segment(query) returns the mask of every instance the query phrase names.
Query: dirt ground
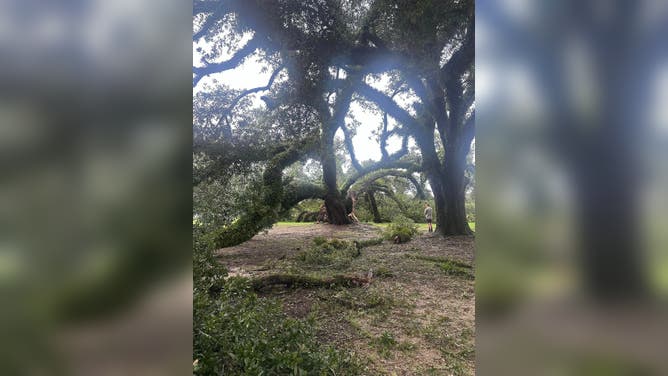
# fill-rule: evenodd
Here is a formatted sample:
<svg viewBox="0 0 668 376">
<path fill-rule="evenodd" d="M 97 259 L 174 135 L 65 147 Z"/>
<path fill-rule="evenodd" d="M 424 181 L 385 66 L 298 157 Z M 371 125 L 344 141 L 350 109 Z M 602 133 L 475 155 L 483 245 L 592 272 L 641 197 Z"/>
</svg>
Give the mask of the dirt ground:
<svg viewBox="0 0 668 376">
<path fill-rule="evenodd" d="M 474 375 L 475 320 L 474 269 L 466 267 L 474 265 L 474 238 L 465 236 L 444 238 L 427 233 L 420 234 L 407 243 L 395 245 L 388 241 L 361 249 L 361 255 L 336 270 L 325 267 L 304 266 L 298 262 L 298 254 L 313 246 L 315 237 L 352 241 L 379 238 L 382 230 L 373 225 L 363 224 L 340 226 L 307 223 L 303 224 L 277 224 L 271 229 L 238 246 L 219 250 L 217 256 L 232 275 L 256 277 L 278 273 L 302 274 L 312 276 L 328 276 L 339 274 L 363 277 L 373 275 L 371 283 L 366 287 L 325 289 L 277 288 L 262 293 L 281 300 L 286 313 L 292 317 L 315 320 L 321 340 L 347 350 L 352 350 L 366 366 L 368 375 Z M 464 267 L 462 273 L 452 273 L 448 267 L 450 260 Z"/>
</svg>

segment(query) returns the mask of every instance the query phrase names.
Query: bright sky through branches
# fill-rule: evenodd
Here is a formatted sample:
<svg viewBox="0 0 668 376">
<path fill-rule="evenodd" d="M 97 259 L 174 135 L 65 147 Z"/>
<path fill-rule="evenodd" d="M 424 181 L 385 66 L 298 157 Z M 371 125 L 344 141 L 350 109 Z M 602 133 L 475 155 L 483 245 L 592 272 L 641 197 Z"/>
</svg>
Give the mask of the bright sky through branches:
<svg viewBox="0 0 668 376">
<path fill-rule="evenodd" d="M 222 83 L 234 89 L 242 90 L 266 85 L 271 75 L 271 71 L 262 72 L 263 63 L 258 62 L 256 56 L 252 56 L 236 68 L 204 77 L 193 90 L 193 94 L 202 91 L 205 86 L 215 87 L 217 83 Z M 370 160 L 379 160 L 381 156 L 379 144 L 371 132 L 377 130 L 382 122 L 382 117 L 363 108 L 356 102 L 352 102 L 349 114 L 361 123 L 352 139 L 358 161 Z M 201 53 L 197 51 L 198 46 L 205 50 L 211 48 L 205 43 L 193 43 L 193 66 L 202 66 Z M 391 153 L 400 149 L 401 139 L 397 137 L 390 137 L 388 141 L 387 150 Z M 260 98 L 265 92 L 248 95 L 255 106 L 264 106 L 264 102 Z M 374 87 L 380 89 L 384 88 L 386 84 L 383 79 L 380 83 L 369 83 Z M 228 59 L 233 54 L 228 54 L 221 57 L 221 61 Z M 243 45 L 251 36 L 247 36 L 239 43 Z M 343 138 L 342 131 L 338 130 L 337 137 Z M 390 117 L 390 125 L 394 122 Z M 411 139 L 409 146 L 414 144 Z"/>
</svg>

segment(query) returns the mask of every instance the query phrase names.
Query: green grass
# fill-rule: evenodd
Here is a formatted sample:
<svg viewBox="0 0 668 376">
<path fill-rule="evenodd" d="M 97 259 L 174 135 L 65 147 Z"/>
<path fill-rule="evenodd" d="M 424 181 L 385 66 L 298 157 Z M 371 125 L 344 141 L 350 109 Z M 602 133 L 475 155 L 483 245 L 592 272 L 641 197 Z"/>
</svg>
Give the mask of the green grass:
<svg viewBox="0 0 668 376">
<path fill-rule="evenodd" d="M 449 260 L 438 264 L 439 268 L 444 271 L 447 275 L 459 276 L 470 279 L 474 279 L 474 276 L 470 269 L 470 267 L 466 268 L 467 267 L 462 267 L 459 263 Z"/>
<path fill-rule="evenodd" d="M 414 351 L 418 347 L 410 342 L 401 342 L 397 341 L 391 333 L 385 330 L 380 336 L 374 338 L 370 341 L 370 345 L 376 348 L 378 352 L 383 358 L 388 359 L 392 357 L 394 351 L 397 350 L 404 352 Z"/>
<path fill-rule="evenodd" d="M 275 226 L 284 227 L 303 227 L 308 226 L 313 224 L 313 222 L 297 222 L 283 221 L 281 222 L 277 222 L 273 225 Z"/>
<path fill-rule="evenodd" d="M 427 232 L 428 228 L 428 224 L 424 223 L 417 223 L 418 230 L 422 232 Z M 391 223 L 375 223 L 369 222 L 369 224 L 379 227 L 383 229 L 387 228 L 390 224 Z M 471 230 L 475 231 L 475 222 L 469 222 L 469 227 L 470 225 Z"/>
<path fill-rule="evenodd" d="M 313 224 L 313 222 L 300 222 L 282 221 L 277 223 L 273 226 L 288 227 L 303 227 L 308 226 Z M 424 223 L 417 223 L 418 230 L 422 232 L 427 232 L 428 228 L 428 224 Z M 387 228 L 390 223 L 375 223 L 369 222 L 369 224 L 376 226 L 383 229 Z M 469 222 L 469 226 L 474 232 L 476 223 L 474 222 Z"/>
<path fill-rule="evenodd" d="M 440 257 L 417 255 L 409 254 L 405 254 L 404 257 L 409 258 L 432 262 L 436 263 L 438 267 L 448 275 L 463 277 L 469 279 L 474 279 L 474 276 L 471 265 L 451 259 Z"/>
</svg>

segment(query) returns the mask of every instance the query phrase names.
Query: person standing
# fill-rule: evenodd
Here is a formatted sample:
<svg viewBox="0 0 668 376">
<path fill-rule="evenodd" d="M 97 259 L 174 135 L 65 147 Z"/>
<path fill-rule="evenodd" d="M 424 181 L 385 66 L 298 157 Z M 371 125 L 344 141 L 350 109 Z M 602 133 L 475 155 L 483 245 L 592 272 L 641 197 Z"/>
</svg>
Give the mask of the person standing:
<svg viewBox="0 0 668 376">
<path fill-rule="evenodd" d="M 425 210 L 424 208 L 424 213 L 425 219 L 428 224 L 428 232 L 433 232 L 432 223 L 432 216 L 433 210 L 426 201 L 424 204 Z"/>
<path fill-rule="evenodd" d="M 328 222 L 327 211 L 325 203 L 324 203 L 320 206 L 317 218 L 317 222 L 318 224 Z"/>
</svg>

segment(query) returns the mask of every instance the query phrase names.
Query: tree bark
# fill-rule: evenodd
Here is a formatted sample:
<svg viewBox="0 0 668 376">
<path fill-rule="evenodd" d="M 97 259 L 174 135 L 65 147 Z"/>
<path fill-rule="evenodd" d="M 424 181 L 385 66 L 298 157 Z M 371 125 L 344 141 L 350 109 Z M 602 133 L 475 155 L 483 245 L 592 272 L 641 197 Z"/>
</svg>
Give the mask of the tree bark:
<svg viewBox="0 0 668 376">
<path fill-rule="evenodd" d="M 465 203 L 465 159 L 471 144 L 455 147 L 463 142 L 455 139 L 451 141 L 450 147 L 446 146 L 444 164 L 439 159 L 434 146 L 433 130 L 426 132 L 418 132 L 417 141 L 423 154 L 423 170 L 427 176 L 435 199 L 435 214 L 436 232 L 444 236 L 455 235 L 472 235 L 466 216 Z M 457 137 L 453 134 L 452 138 Z"/>
<path fill-rule="evenodd" d="M 445 210 L 445 217 L 443 223 L 437 225 L 437 231 L 444 235 L 468 235 L 472 234 L 466 215 L 465 200 L 465 190 L 466 186 L 465 169 L 465 152 L 462 150 L 455 150 L 450 152 L 446 152 L 445 166 L 444 170 L 445 183 L 442 190 L 443 190 Z"/>
<path fill-rule="evenodd" d="M 323 181 L 326 189 L 325 202 L 330 224 L 343 225 L 351 223 L 346 206 L 345 198 L 338 189 L 335 153 L 334 146 L 334 136 L 338 128 L 344 126 L 344 121 L 345 117 L 348 112 L 353 92 L 353 83 L 359 81 L 359 77 L 351 74 L 342 90 L 338 92 L 332 115 L 330 117 L 328 107 L 325 103 L 320 110 L 323 127 L 321 135 L 321 163 L 323 170 Z"/>
<path fill-rule="evenodd" d="M 435 205 L 433 218 L 436 226 L 434 231 L 442 235 L 446 235 L 444 231 L 446 227 L 446 217 L 448 212 L 447 205 L 446 195 L 443 183 L 443 179 L 439 176 L 440 174 L 432 172 L 428 174 L 430 184 L 434 197 Z"/>
<path fill-rule="evenodd" d="M 323 135 L 321 157 L 321 162 L 323 170 L 323 180 L 326 192 L 324 199 L 330 224 L 340 225 L 349 224 L 350 220 L 347 215 L 347 212 L 343 196 L 340 193 L 337 186 L 336 167 L 336 162 L 334 154 L 333 141 L 334 135 L 330 132 L 322 132 L 327 134 Z"/>
<path fill-rule="evenodd" d="M 618 300 L 647 297 L 649 289 L 647 278 L 646 263 L 641 234 L 640 224 L 638 163 L 633 150 L 622 142 L 612 139 L 625 131 L 609 127 L 604 130 L 609 134 L 600 134 L 576 152 L 578 156 L 573 162 L 572 167 L 576 182 L 575 187 L 576 217 L 580 250 L 580 260 L 584 282 L 587 292 L 601 300 Z"/>
</svg>

